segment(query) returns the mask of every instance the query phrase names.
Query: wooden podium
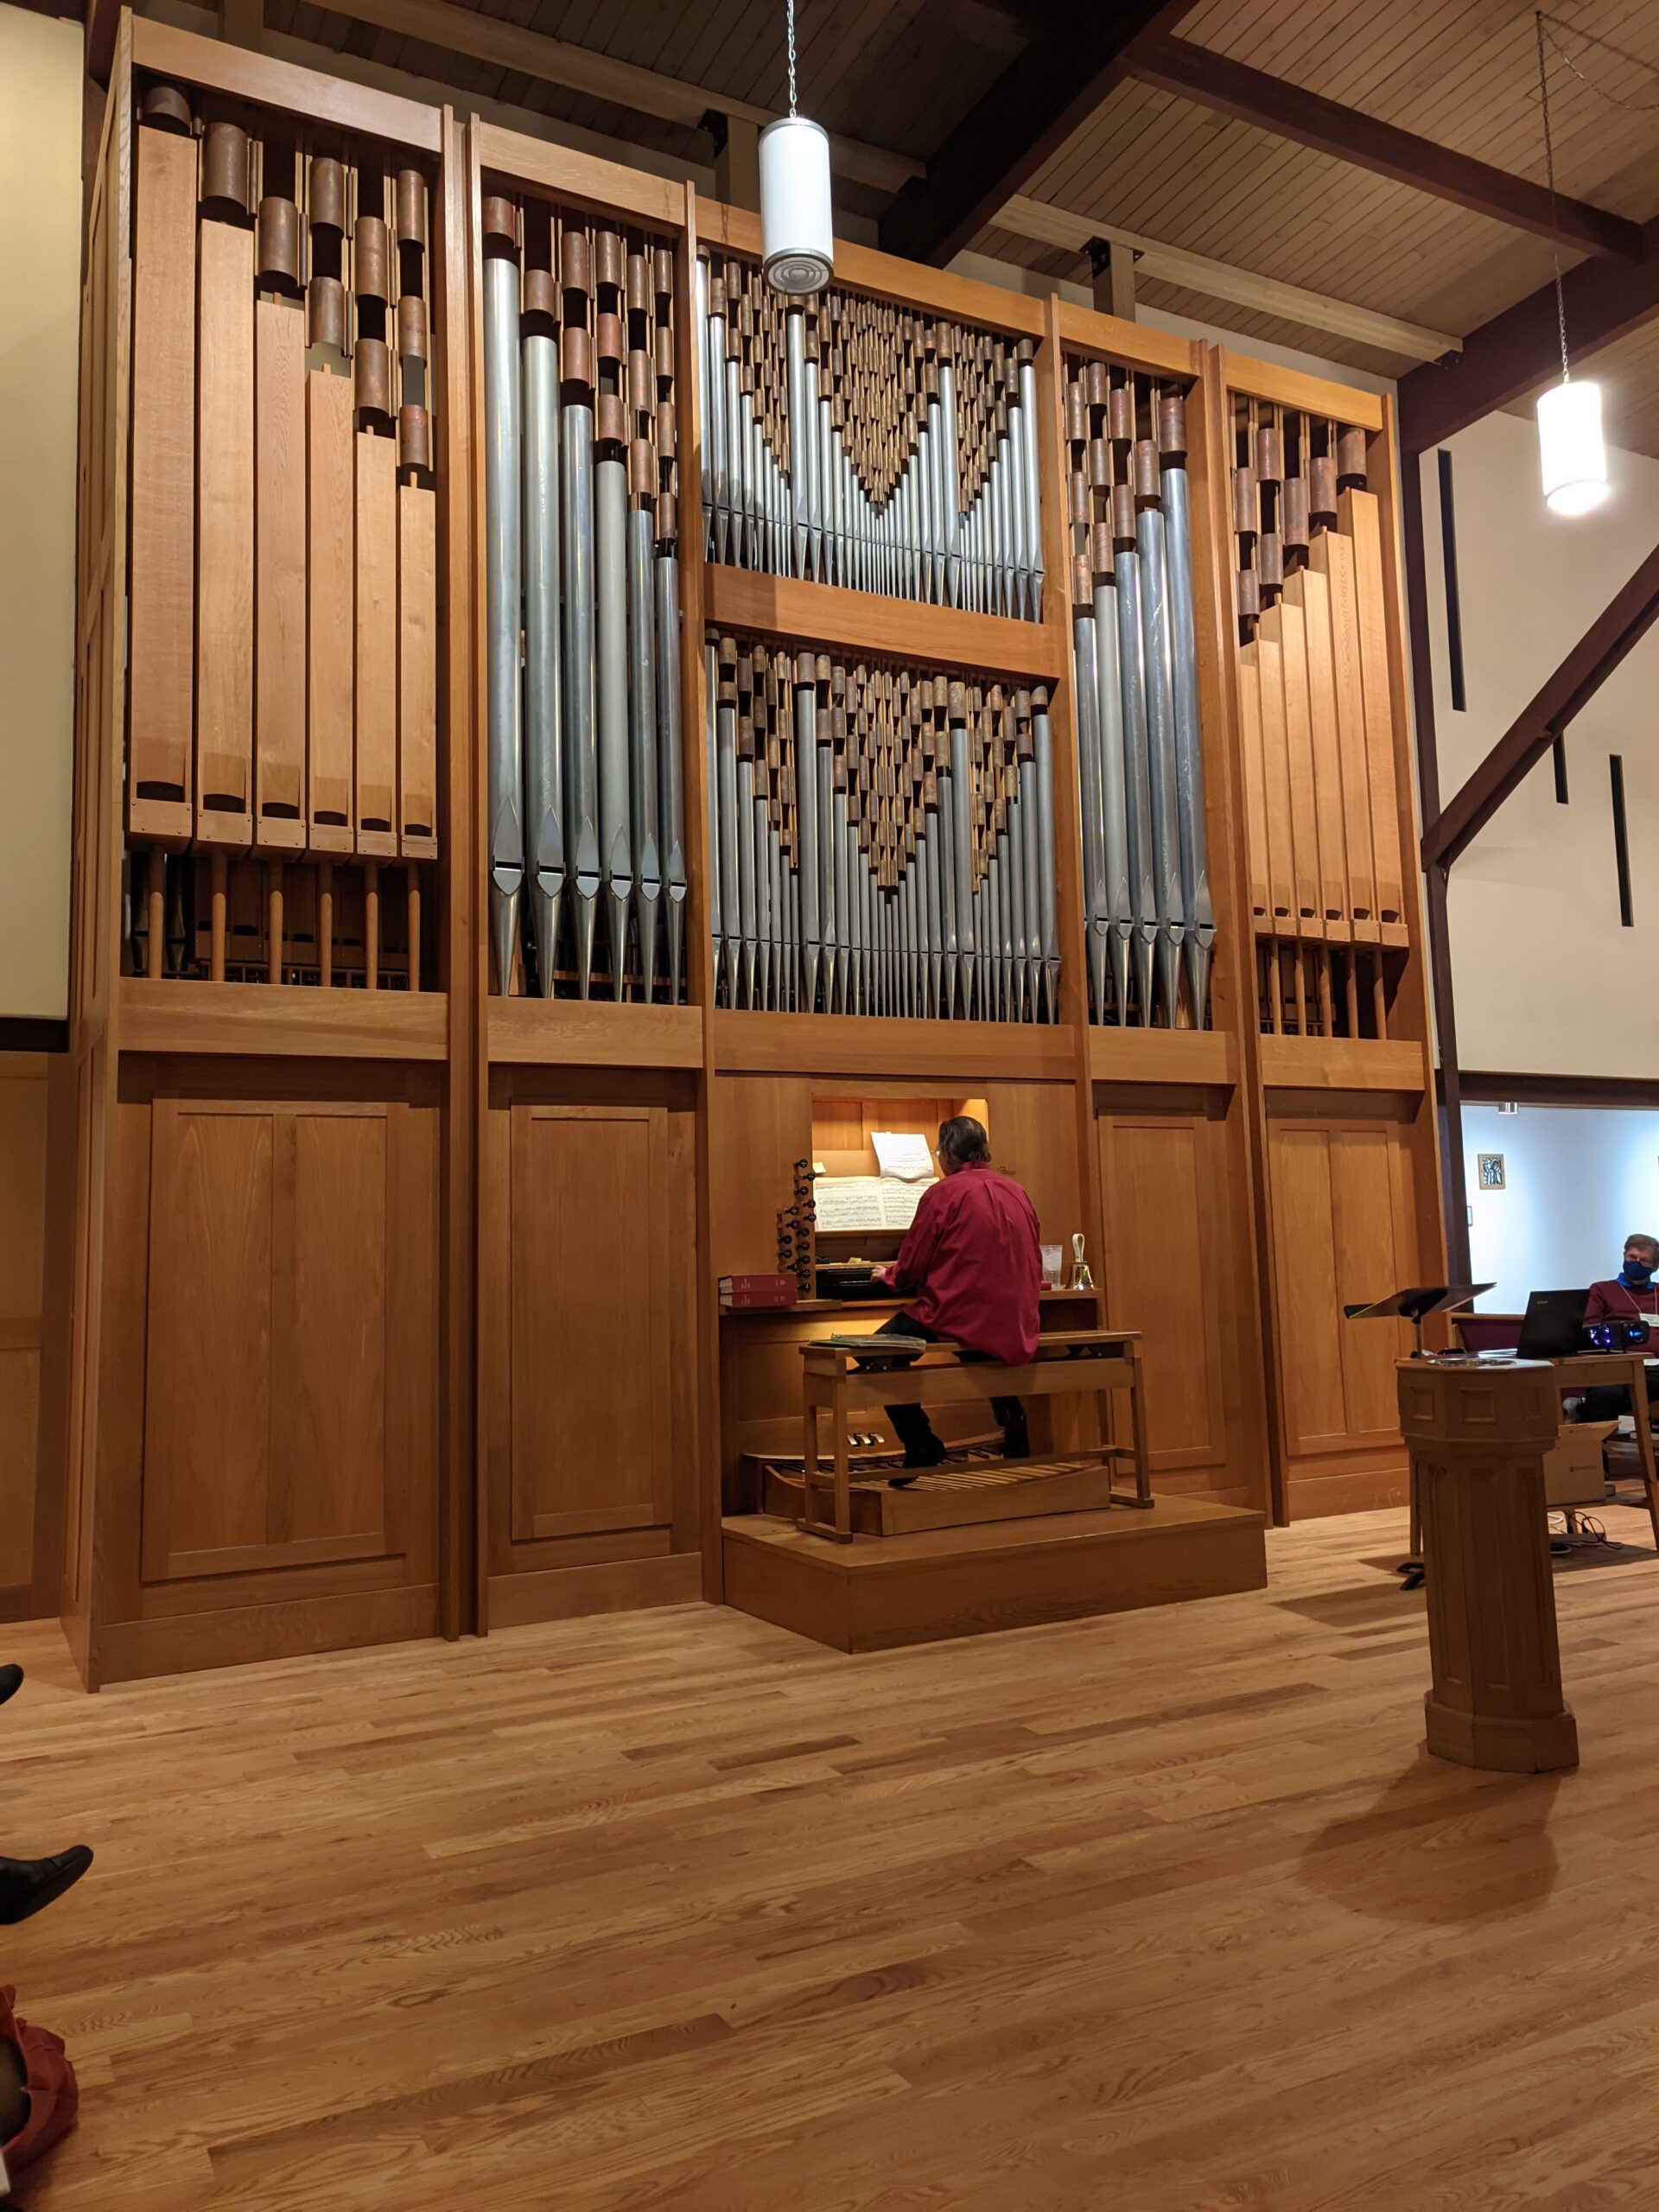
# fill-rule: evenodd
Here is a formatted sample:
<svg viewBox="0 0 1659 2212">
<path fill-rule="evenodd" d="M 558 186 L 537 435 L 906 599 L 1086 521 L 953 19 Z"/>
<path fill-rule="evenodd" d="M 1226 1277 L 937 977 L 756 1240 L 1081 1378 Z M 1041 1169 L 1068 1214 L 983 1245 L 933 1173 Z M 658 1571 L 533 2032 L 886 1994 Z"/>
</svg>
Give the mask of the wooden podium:
<svg viewBox="0 0 1659 2212">
<path fill-rule="evenodd" d="M 1398 1402 L 1422 1529 L 1433 1682 L 1425 1700 L 1427 1748 L 1440 1758 L 1484 1769 L 1525 1773 L 1577 1764 L 1576 1724 L 1563 1699 L 1544 1493 L 1543 1456 L 1556 1439 L 1559 1409 L 1552 1369 L 1541 1361 L 1465 1367 L 1405 1359 L 1398 1363 Z"/>
</svg>

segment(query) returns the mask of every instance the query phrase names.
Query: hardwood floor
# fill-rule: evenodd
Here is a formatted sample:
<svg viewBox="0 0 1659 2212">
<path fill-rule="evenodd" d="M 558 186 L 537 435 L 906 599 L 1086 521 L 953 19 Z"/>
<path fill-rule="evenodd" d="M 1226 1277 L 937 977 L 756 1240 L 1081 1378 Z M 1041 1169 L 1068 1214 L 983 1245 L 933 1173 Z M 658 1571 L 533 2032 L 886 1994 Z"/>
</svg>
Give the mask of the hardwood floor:
<svg viewBox="0 0 1659 2212">
<path fill-rule="evenodd" d="M 1650 2204 L 1659 2114 L 1653 2067 L 1659 1975 L 1652 1838 L 1659 1826 L 1659 1568 L 1642 1517 L 1609 1509 L 1624 1561 L 1557 1573 L 1564 1664 L 1584 1764 L 1567 1777 L 1499 1777 L 1438 1764 L 1422 1753 L 1423 1601 L 1396 1592 L 1402 1515 L 1353 1516 L 1269 1533 L 1268 1592 L 849 1659 L 735 1613 L 695 1607 L 521 1629 L 460 1647 L 426 1643 L 74 1693 L 54 1628 L 7 1631 L 32 1678 L 0 1719 L 10 1851 L 92 1842 L 99 1863 L 76 1892 L 0 1942 L 24 2012 L 66 2035 L 83 2081 L 83 2126 L 23 2197 L 32 2212 L 442 2212 L 847 2211 L 847 2208 L 1031 2208 L 1031 2212 L 1434 2212 Z"/>
</svg>

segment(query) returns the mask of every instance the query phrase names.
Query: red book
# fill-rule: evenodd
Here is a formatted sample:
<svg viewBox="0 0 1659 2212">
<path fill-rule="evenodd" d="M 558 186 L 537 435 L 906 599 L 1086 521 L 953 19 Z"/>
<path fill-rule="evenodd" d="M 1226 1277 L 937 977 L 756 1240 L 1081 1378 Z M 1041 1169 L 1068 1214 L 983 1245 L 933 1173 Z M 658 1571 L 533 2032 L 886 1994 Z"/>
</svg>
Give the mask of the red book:
<svg viewBox="0 0 1659 2212">
<path fill-rule="evenodd" d="M 798 1285 L 793 1274 L 745 1274 L 721 1276 L 717 1282 L 721 1306 L 732 1310 L 760 1310 L 793 1307 L 798 1302 Z"/>
</svg>

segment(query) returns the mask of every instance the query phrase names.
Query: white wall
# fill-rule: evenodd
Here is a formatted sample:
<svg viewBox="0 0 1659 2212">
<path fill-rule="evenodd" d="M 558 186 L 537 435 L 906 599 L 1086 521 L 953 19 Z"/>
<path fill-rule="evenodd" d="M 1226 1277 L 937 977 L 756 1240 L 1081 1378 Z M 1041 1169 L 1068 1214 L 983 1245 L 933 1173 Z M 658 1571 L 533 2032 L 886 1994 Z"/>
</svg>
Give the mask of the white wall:
<svg viewBox="0 0 1659 2212">
<path fill-rule="evenodd" d="M 1625 1236 L 1637 1230 L 1659 1235 L 1659 1111 L 1522 1107 L 1513 1116 L 1500 1114 L 1495 1106 L 1465 1106 L 1465 1171 L 1472 1224 L 1470 1233 L 1473 1280 L 1493 1280 L 1497 1287 L 1478 1302 L 1482 1309 L 1502 1313 L 1522 1313 L 1533 1289 L 1574 1288 L 1618 1274 Z M 1503 1155 L 1506 1188 L 1482 1191 L 1477 1168 L 1480 1153 Z"/>
<path fill-rule="evenodd" d="M 1536 767 L 1452 870 L 1449 899 L 1459 1056 L 1465 1069 L 1642 1077 L 1659 1077 L 1659 748 L 1655 742 L 1654 701 L 1659 688 L 1659 629 L 1639 645 L 1573 725 L 1566 740 L 1570 804 L 1557 804 L 1549 760 Z M 1574 521 L 1552 517 L 1540 496 L 1535 433 L 1531 420 L 1501 413 L 1451 440 L 1467 708 L 1452 709 L 1446 650 L 1438 465 L 1433 452 L 1421 457 L 1437 739 L 1443 804 L 1509 726 L 1659 539 L 1659 461 L 1611 450 L 1611 495 L 1601 509 Z M 1636 926 L 1620 926 L 1612 838 L 1609 753 L 1624 756 Z"/>
<path fill-rule="evenodd" d="M 0 1018 L 62 1019 L 67 1009 L 74 656 L 74 570 L 82 41 L 81 26 L 0 3 Z"/>
</svg>

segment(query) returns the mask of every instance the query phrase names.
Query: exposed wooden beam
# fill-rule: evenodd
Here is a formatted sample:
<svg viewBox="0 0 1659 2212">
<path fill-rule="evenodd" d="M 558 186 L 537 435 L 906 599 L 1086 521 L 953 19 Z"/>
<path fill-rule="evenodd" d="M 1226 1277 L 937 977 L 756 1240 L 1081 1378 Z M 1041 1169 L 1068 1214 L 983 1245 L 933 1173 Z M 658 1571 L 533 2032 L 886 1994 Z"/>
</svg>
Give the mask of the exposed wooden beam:
<svg viewBox="0 0 1659 2212">
<path fill-rule="evenodd" d="M 696 86 L 453 3 L 454 0 L 314 0 L 321 10 L 547 82 L 594 96 L 642 114 L 698 127 L 710 109 L 761 126 L 773 119 L 773 111 L 704 86 Z M 831 166 L 843 175 L 894 193 L 922 175 L 920 162 L 857 140 L 830 134 Z"/>
<path fill-rule="evenodd" d="M 925 178 L 906 185 L 880 220 L 880 244 L 889 253 L 942 264 L 969 243 L 1002 205 L 1096 108 L 1127 71 L 1128 55 L 1136 41 L 1152 32 L 1171 29 L 1190 10 L 1195 0 L 1122 0 L 1121 4 L 1073 10 L 1071 21 L 1037 37 L 984 93 L 929 161 Z"/>
<path fill-rule="evenodd" d="M 86 75 L 101 87 L 107 88 L 112 67 L 120 13 L 120 0 L 86 0 L 85 13 L 85 39 Z"/>
<path fill-rule="evenodd" d="M 1188 41 L 1163 37 L 1137 42 L 1131 60 L 1131 73 L 1143 82 L 1499 221 L 1548 238 L 1557 225 L 1563 241 L 1595 254 L 1638 260 L 1643 253 L 1639 224 L 1564 194 L 1557 196 L 1553 226 L 1550 195 L 1544 187 L 1448 149 Z"/>
<path fill-rule="evenodd" d="M 264 26 L 264 0 L 219 0 L 220 37 L 256 52 L 263 47 Z"/>
<path fill-rule="evenodd" d="M 1524 397 L 1560 369 L 1560 339 L 1554 282 L 1547 283 L 1467 335 L 1459 360 L 1414 370 L 1399 384 L 1399 430 L 1403 448 L 1424 452 L 1487 415 Z M 1586 261 L 1564 273 L 1563 288 L 1570 357 L 1576 362 L 1590 357 L 1659 315 L 1659 218 L 1643 228 L 1647 258 L 1635 265 L 1601 260 Z"/>
<path fill-rule="evenodd" d="M 1425 867 L 1449 869 L 1478 834 L 1659 618 L 1659 548 L 1655 548 L 1424 833 L 1421 852 Z"/>
<path fill-rule="evenodd" d="M 1267 277 L 1025 196 L 1015 196 L 992 218 L 997 228 L 1082 256 L 1096 238 L 1128 250 L 1137 257 L 1136 276 L 1139 282 L 1166 282 L 1198 294 L 1348 339 L 1409 360 L 1427 363 L 1456 353 L 1462 342 L 1457 337 Z"/>
</svg>

